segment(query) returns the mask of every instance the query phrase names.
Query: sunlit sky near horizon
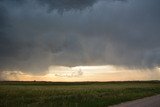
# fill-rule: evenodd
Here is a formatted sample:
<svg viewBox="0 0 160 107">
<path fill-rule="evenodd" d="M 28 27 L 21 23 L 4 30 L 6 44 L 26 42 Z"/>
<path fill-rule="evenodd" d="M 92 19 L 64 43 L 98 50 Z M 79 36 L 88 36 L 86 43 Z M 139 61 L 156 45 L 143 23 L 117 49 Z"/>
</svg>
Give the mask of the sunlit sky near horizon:
<svg viewBox="0 0 160 107">
<path fill-rule="evenodd" d="M 14 80 L 31 81 L 35 80 L 40 81 L 114 81 L 137 80 L 160 80 L 160 29 L 160 0 L 0 0 L 0 80 Z"/>
<path fill-rule="evenodd" d="M 109 65 L 104 65 L 102 66 L 78 66 L 74 67 L 56 66 L 50 66 L 49 69 L 46 74 L 36 75 L 24 73 L 21 71 L 5 71 L 1 73 L 1 76 L 7 80 L 20 81 L 46 81 L 61 82 L 65 81 L 67 82 L 86 81 L 127 81 L 152 80 L 160 80 L 160 68 L 156 68 L 151 70 L 149 69 L 138 70 L 136 69 L 129 69 L 121 67 L 117 67 Z"/>
</svg>

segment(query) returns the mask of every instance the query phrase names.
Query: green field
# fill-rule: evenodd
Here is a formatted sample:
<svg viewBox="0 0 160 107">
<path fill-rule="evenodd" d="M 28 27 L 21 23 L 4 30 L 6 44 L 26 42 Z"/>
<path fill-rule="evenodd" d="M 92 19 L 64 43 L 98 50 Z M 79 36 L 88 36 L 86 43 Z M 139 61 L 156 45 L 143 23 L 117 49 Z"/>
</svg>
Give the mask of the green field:
<svg viewBox="0 0 160 107">
<path fill-rule="evenodd" d="M 57 82 L 11 82 L 7 81 L 9 82 L 0 82 L 0 107 L 106 107 L 109 105 L 117 104 L 123 102 L 131 100 L 133 100 L 141 98 L 158 94 L 160 94 L 160 83 L 159 81 L 137 82 L 71 82 L 73 83 Z"/>
</svg>

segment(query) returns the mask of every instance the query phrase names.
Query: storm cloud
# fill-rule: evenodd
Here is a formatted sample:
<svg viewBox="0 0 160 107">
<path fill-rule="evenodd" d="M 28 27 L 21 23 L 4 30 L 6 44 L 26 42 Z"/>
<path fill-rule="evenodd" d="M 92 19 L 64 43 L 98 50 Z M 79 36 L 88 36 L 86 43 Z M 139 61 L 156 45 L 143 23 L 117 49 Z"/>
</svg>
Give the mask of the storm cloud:
<svg viewBox="0 0 160 107">
<path fill-rule="evenodd" d="M 0 71 L 10 70 L 11 71 L 18 70 L 33 73 L 45 73 L 49 66 L 55 65 L 66 66 L 72 66 L 70 67 L 85 65 L 112 65 L 140 69 L 147 68 L 152 68 L 160 66 L 160 26 L 160 0 L 87 0 L 24 0 L 21 1 L 17 0 L 1 0 L 0 3 Z"/>
</svg>

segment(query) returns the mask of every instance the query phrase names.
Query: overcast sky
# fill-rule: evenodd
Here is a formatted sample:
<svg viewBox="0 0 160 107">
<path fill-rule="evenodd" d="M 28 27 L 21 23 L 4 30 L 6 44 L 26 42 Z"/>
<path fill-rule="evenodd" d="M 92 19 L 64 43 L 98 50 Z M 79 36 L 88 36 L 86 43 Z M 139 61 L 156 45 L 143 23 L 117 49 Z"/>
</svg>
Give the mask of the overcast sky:
<svg viewBox="0 0 160 107">
<path fill-rule="evenodd" d="M 160 66 L 160 0 L 1 0 L 0 3 L 0 72 L 5 71 L 14 71 L 16 70 L 36 74 L 44 74 L 50 66 L 67 66 L 71 67 L 78 66 L 90 66 L 111 65 L 121 67 L 125 67 L 131 69 L 151 69 Z"/>
</svg>

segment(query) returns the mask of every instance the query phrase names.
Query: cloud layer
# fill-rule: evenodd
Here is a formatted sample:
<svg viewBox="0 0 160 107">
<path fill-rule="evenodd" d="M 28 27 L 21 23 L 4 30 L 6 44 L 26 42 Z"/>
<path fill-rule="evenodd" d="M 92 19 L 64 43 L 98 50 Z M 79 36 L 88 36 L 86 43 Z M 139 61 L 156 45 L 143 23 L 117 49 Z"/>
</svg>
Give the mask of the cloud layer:
<svg viewBox="0 0 160 107">
<path fill-rule="evenodd" d="M 160 1 L 158 0 L 118 0 L 87 0 L 83 1 L 77 0 L 28 0 L 21 1 L 17 0 L 1 0 L 0 3 L 0 71 L 11 70 L 17 70 L 34 73 L 45 73 L 50 65 L 68 66 L 91 65 L 110 65 L 121 66 L 140 69 L 141 68 L 153 68 L 160 65 L 160 25 Z"/>
</svg>

